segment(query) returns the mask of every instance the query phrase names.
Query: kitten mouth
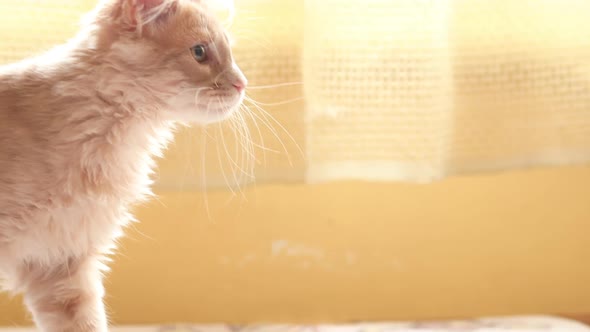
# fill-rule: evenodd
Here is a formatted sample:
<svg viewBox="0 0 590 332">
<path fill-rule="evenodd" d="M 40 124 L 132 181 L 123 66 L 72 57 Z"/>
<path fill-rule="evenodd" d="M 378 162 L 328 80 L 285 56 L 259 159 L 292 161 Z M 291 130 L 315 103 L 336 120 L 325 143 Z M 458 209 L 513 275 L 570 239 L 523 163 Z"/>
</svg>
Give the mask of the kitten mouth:
<svg viewBox="0 0 590 332">
<path fill-rule="evenodd" d="M 202 105 L 198 105 L 198 108 L 212 113 L 222 114 L 227 113 L 232 113 L 239 109 L 241 104 L 243 103 L 244 95 L 242 92 L 238 96 L 225 94 L 209 96 L 207 103 Z"/>
<path fill-rule="evenodd" d="M 214 93 L 201 94 L 200 98 L 196 98 L 196 96 L 188 93 L 182 95 L 182 97 L 176 98 L 171 102 L 171 107 L 174 111 L 170 114 L 173 118 L 181 121 L 201 124 L 205 125 L 223 121 L 229 118 L 239 111 L 245 97 L 244 92 L 238 93 L 222 93 L 218 91 Z"/>
<path fill-rule="evenodd" d="M 209 104 L 197 105 L 197 109 L 203 114 L 207 117 L 211 117 L 216 118 L 220 120 L 226 119 L 239 110 L 240 106 L 242 103 L 242 98 L 238 98 L 234 99 L 230 100 L 219 103 L 214 102 Z"/>
</svg>

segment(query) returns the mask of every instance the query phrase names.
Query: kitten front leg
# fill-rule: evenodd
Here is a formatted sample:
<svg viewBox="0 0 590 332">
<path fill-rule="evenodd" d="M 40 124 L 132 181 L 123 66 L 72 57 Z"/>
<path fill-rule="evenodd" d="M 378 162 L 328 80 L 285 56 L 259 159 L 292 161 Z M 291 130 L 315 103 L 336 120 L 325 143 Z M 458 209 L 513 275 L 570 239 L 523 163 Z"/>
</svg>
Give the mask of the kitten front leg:
<svg viewBox="0 0 590 332">
<path fill-rule="evenodd" d="M 82 258 L 70 259 L 57 266 L 48 267 L 38 264 L 27 264 L 22 268 L 23 278 L 26 282 L 25 287 L 25 301 L 39 329 L 45 332 L 108 332 L 107 321 L 103 302 L 104 290 L 101 279 L 100 264 L 98 257 L 86 257 Z"/>
</svg>

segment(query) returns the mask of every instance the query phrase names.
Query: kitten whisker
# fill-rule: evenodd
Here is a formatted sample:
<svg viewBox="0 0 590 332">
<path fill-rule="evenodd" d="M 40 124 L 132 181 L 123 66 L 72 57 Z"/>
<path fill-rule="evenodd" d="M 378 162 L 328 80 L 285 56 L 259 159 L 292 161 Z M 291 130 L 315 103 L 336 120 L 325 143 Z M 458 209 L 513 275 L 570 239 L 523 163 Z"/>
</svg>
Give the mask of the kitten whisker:
<svg viewBox="0 0 590 332">
<path fill-rule="evenodd" d="M 207 128 L 205 125 L 203 128 L 203 133 L 201 137 L 202 152 L 201 155 L 201 181 L 202 181 L 201 185 L 204 190 L 202 189 L 205 206 L 206 213 L 210 221 L 213 220 L 212 217 L 209 204 L 209 199 L 207 190 L 206 169 L 206 151 L 207 145 L 206 147 L 207 142 L 206 138 Z M 206 114 L 209 115 L 210 109 L 210 105 L 208 102 L 206 110 Z"/>
<path fill-rule="evenodd" d="M 246 106 L 242 104 L 240 107 L 239 111 L 243 111 L 245 112 L 247 116 L 254 120 L 253 122 L 258 133 L 258 136 L 261 142 L 261 146 L 263 151 L 263 164 L 266 168 L 267 163 L 266 156 L 266 148 L 264 148 L 265 143 L 260 128 L 257 123 L 253 118 L 254 117 L 250 114 L 250 110 L 248 110 Z M 253 142 L 252 143 L 254 146 L 259 147 L 259 145 Z"/>
<path fill-rule="evenodd" d="M 249 182 L 254 179 L 254 169 L 252 161 L 256 159 L 250 144 L 251 140 L 249 137 L 248 128 L 239 121 L 237 121 L 239 115 L 236 115 L 236 117 L 232 118 L 230 124 L 232 125 L 234 136 L 236 140 L 236 146 L 241 146 L 240 153 L 240 160 L 245 168 L 247 168 L 247 172 L 245 172 L 247 177 L 247 181 Z"/>
<path fill-rule="evenodd" d="M 243 174 L 250 176 L 250 174 L 246 171 L 232 158 L 226 143 L 225 136 L 225 135 L 222 131 L 221 134 L 222 144 L 225 150 L 227 156 L 232 164 L 233 165 Z M 240 181 L 236 176 L 235 172 L 236 173 L 234 169 L 232 169 L 232 172 L 237 185 L 241 182 Z M 222 107 L 222 105 L 219 97 L 218 96 L 219 102 L 219 106 Z"/>
<path fill-rule="evenodd" d="M 220 144 L 216 144 L 217 150 L 217 156 L 222 175 L 227 186 L 231 192 L 233 198 L 237 195 L 233 187 L 230 183 L 225 171 L 225 167 L 223 165 L 221 156 L 220 147 L 219 149 Z M 222 144 L 221 144 L 225 149 L 227 155 L 227 147 L 223 138 L 224 134 L 221 126 L 221 122 L 218 122 L 217 126 L 222 137 Z M 229 155 L 227 156 L 233 161 Z"/>
<path fill-rule="evenodd" d="M 254 104 L 261 106 L 281 106 L 293 103 L 304 100 L 304 97 L 298 97 L 296 98 L 295 98 L 283 101 L 270 103 L 259 102 L 249 98 L 248 101 Z"/>
<path fill-rule="evenodd" d="M 180 190 L 183 191 L 185 186 L 185 182 L 183 179 L 185 178 L 190 174 L 190 175 L 194 174 L 195 167 L 194 167 L 191 156 L 192 156 L 192 152 L 190 146 L 186 145 L 184 153 L 185 159 L 186 166 L 185 164 L 183 178 L 181 181 L 180 186 Z M 193 134 L 194 136 L 194 131 L 189 131 L 189 138 L 192 138 Z"/>
<path fill-rule="evenodd" d="M 256 120 L 251 113 L 253 112 L 245 105 L 243 104 L 241 105 L 240 106 L 240 111 L 245 112 L 252 121 L 253 123 L 256 127 L 259 134 L 259 137 L 262 143 L 263 144 L 259 144 L 253 141 L 251 143 L 253 146 L 266 152 L 270 152 L 272 153 L 279 154 L 282 152 L 267 147 L 265 146 L 263 137 L 259 126 Z M 234 120 L 232 121 L 236 121 L 238 120 Z M 233 115 L 236 116 L 238 115 Z"/>
<path fill-rule="evenodd" d="M 257 120 L 261 121 L 264 126 L 268 128 L 277 140 L 281 146 L 287 158 L 290 165 L 293 166 L 293 163 L 291 157 L 287 148 L 283 141 L 276 130 L 268 120 L 268 119 L 264 117 L 264 113 L 262 111 L 261 114 L 263 116 L 260 116 L 254 112 L 250 112 Z M 253 103 L 253 106 L 257 108 L 259 110 L 261 110 L 261 108 Z"/>
<path fill-rule="evenodd" d="M 300 146 L 297 141 L 287 129 L 268 112 L 263 108 L 259 105 L 264 105 L 257 102 L 250 97 L 246 96 L 245 99 L 253 105 L 257 109 L 261 112 L 261 114 L 265 119 L 269 120 L 269 119 L 277 125 L 278 125 L 281 130 L 285 133 L 295 146 L 303 159 L 306 158 L 305 154 Z M 292 160 L 289 158 L 290 162 Z"/>
<path fill-rule="evenodd" d="M 254 148 L 252 144 L 252 139 L 250 129 L 241 113 L 237 113 L 240 125 L 243 129 L 244 136 L 243 140 L 246 145 L 246 149 L 248 153 L 247 155 L 249 158 L 247 161 L 249 162 L 247 166 L 248 166 L 250 171 L 251 177 L 251 181 L 254 177 L 254 173 L 256 162 L 256 158 Z"/>
<path fill-rule="evenodd" d="M 248 88 L 250 90 L 272 89 L 274 88 L 283 87 L 299 86 L 303 85 L 303 82 L 286 82 L 284 83 L 280 83 L 268 85 L 252 86 L 249 85 Z"/>
</svg>

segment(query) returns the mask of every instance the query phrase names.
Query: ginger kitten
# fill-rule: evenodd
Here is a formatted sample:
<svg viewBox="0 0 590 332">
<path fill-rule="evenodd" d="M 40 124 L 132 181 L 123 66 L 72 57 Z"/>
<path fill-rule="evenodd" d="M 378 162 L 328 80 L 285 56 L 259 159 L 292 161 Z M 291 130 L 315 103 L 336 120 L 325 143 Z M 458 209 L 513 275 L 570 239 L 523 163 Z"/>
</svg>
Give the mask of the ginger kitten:
<svg viewBox="0 0 590 332">
<path fill-rule="evenodd" d="M 105 268 L 103 263 L 132 217 L 127 210 L 134 204 L 149 197 L 153 157 L 159 156 L 171 136 L 175 122 L 206 124 L 223 120 L 238 109 L 244 97 L 246 79 L 234 62 L 226 34 L 203 0 L 103 0 L 89 16 L 78 35 L 68 43 L 42 55 L 0 68 L 0 279 L 5 290 L 22 293 L 38 327 L 47 332 L 82 331 L 108 331 L 103 299 L 102 272 Z"/>
</svg>

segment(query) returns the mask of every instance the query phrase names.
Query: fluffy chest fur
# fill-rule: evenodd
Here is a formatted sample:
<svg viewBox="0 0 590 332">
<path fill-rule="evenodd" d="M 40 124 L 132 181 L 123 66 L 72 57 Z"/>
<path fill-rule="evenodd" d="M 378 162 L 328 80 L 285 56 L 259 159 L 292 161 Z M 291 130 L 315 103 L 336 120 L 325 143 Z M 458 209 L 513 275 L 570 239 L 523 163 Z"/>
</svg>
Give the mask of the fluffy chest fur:
<svg viewBox="0 0 590 332">
<path fill-rule="evenodd" d="M 150 196 L 150 177 L 153 166 L 153 157 L 158 156 L 171 137 L 172 123 L 149 108 L 161 108 L 167 91 L 155 90 L 143 81 L 140 73 L 132 81 L 118 72 L 115 65 L 78 68 L 75 75 L 49 70 L 42 71 L 35 67 L 20 68 L 17 75 L 12 67 L 0 74 L 0 156 L 0 221 L 0 273 L 10 274 L 10 268 L 28 261 L 49 265 L 66 257 L 78 257 L 91 254 L 107 254 L 122 233 L 122 229 L 132 218 L 128 211 L 129 206 Z M 161 75 L 164 82 L 175 80 L 173 75 Z"/>
</svg>

